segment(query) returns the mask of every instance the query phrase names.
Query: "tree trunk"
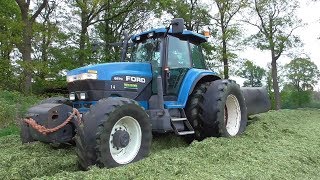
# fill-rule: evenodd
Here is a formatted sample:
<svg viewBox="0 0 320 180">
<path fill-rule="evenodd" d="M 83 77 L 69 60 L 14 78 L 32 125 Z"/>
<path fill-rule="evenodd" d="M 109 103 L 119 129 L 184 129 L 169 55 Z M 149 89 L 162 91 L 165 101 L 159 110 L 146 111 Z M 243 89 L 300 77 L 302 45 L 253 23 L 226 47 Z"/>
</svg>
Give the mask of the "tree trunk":
<svg viewBox="0 0 320 180">
<path fill-rule="evenodd" d="M 31 42 L 32 36 L 32 22 L 29 22 L 27 18 L 29 17 L 25 17 L 23 21 L 24 25 L 23 36 L 23 41 L 20 49 L 22 56 L 22 57 L 24 64 L 24 68 L 23 72 L 24 78 L 24 83 L 22 91 L 25 94 L 29 94 L 33 91 L 31 89 L 32 83 L 32 76 L 33 72 L 32 67 L 32 60 L 31 56 L 32 50 L 32 46 Z M 26 16 L 28 16 L 27 13 Z"/>
<path fill-rule="evenodd" d="M 79 51 L 79 65 L 82 66 L 85 64 L 86 56 L 85 49 L 86 37 L 87 29 L 86 27 L 82 27 L 81 33 L 80 36 Z"/>
<path fill-rule="evenodd" d="M 87 57 L 85 50 L 86 46 L 86 39 L 88 24 L 88 19 L 86 12 L 83 10 L 82 9 L 81 16 L 81 30 L 80 34 L 79 51 L 79 65 L 82 66 L 84 65 Z"/>
<path fill-rule="evenodd" d="M 253 72 L 252 71 L 254 70 L 251 70 L 250 75 L 250 81 L 251 87 L 254 87 Z"/>
<path fill-rule="evenodd" d="M 224 71 L 224 79 L 228 79 L 229 77 L 229 68 L 228 64 L 227 49 L 226 31 L 225 22 L 225 14 L 221 12 L 220 13 L 220 22 L 219 22 L 220 24 L 222 36 L 222 60 L 224 68 L 223 67 Z M 221 8 L 223 9 L 222 6 Z"/>
<path fill-rule="evenodd" d="M 279 110 L 281 107 L 281 101 L 279 87 L 278 79 L 277 68 L 276 58 L 274 54 L 274 51 L 272 51 L 272 64 L 271 62 L 272 70 L 272 75 L 273 85 L 275 100 L 275 110 Z"/>
<path fill-rule="evenodd" d="M 225 36 L 226 33 L 224 28 L 222 28 L 222 59 L 224 67 L 224 78 L 227 79 L 229 78 L 229 67 L 228 63 L 227 50 L 227 44 Z"/>
</svg>

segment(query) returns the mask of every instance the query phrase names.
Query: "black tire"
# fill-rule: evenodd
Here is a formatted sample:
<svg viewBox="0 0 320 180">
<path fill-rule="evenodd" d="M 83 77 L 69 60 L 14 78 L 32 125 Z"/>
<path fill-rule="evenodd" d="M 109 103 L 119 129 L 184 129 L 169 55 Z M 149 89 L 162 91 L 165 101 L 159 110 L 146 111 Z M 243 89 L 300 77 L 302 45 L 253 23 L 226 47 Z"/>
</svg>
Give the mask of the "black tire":
<svg viewBox="0 0 320 180">
<path fill-rule="evenodd" d="M 76 150 L 78 158 L 79 166 L 82 170 L 87 170 L 89 166 L 97 164 L 100 167 L 107 167 L 109 168 L 124 165 L 119 163 L 112 157 L 110 150 L 109 143 L 113 126 L 122 118 L 126 116 L 134 118 L 138 123 L 141 130 L 141 144 L 139 149 L 133 160 L 127 163 L 135 162 L 149 155 L 152 138 L 152 130 L 150 120 L 146 112 L 134 101 L 126 98 L 116 97 L 104 99 L 99 100 L 96 105 L 92 106 L 89 112 L 84 115 L 83 120 L 83 124 L 79 126 L 75 139 L 76 139 Z"/>
<path fill-rule="evenodd" d="M 207 90 L 203 95 L 203 99 L 202 106 L 203 110 L 200 114 L 201 119 L 203 119 L 203 131 L 205 134 L 205 136 L 228 137 L 235 136 L 241 134 L 245 130 L 247 123 L 247 111 L 244 98 L 242 93 L 238 84 L 233 81 L 229 80 L 216 80 L 211 83 Z M 229 125 L 229 128 L 226 126 Z"/>
<path fill-rule="evenodd" d="M 201 116 L 201 114 L 203 111 L 201 104 L 202 103 L 204 98 L 203 96 L 207 89 L 210 85 L 210 82 L 204 82 L 206 83 L 201 83 L 196 86 L 193 91 L 191 95 L 189 96 L 187 104 L 185 110 L 186 115 L 189 122 L 192 126 L 194 128 L 195 134 L 189 135 L 184 136 L 187 143 L 191 143 L 194 140 L 202 141 L 206 136 L 203 131 L 203 122 Z"/>
<path fill-rule="evenodd" d="M 34 142 L 35 141 L 32 136 L 29 130 L 29 125 L 26 123 L 22 121 L 20 123 L 20 137 L 21 141 L 23 144 L 26 143 Z"/>
</svg>

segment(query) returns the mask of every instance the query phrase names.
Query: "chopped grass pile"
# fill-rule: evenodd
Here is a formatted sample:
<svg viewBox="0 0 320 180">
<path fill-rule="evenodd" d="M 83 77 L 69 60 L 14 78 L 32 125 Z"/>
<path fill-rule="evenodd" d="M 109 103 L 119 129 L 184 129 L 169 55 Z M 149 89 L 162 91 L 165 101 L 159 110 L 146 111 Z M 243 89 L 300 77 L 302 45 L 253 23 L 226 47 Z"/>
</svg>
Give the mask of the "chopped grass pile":
<svg viewBox="0 0 320 180">
<path fill-rule="evenodd" d="M 255 116 L 249 122 L 246 132 L 241 136 L 234 138 L 209 138 L 201 142 L 194 142 L 189 146 L 179 137 L 172 135 L 167 135 L 154 138 L 151 155 L 143 160 L 129 165 L 111 169 L 101 169 L 94 167 L 90 170 L 85 172 L 77 170 L 76 162 L 77 158 L 73 146 L 66 149 L 53 149 L 49 146 L 38 142 L 27 145 L 21 145 L 18 135 L 11 135 L 0 137 L 0 179 L 28 179 L 32 178 L 49 179 L 138 179 L 318 179 L 320 175 L 320 110 L 284 110 L 277 112 L 271 112 Z"/>
</svg>

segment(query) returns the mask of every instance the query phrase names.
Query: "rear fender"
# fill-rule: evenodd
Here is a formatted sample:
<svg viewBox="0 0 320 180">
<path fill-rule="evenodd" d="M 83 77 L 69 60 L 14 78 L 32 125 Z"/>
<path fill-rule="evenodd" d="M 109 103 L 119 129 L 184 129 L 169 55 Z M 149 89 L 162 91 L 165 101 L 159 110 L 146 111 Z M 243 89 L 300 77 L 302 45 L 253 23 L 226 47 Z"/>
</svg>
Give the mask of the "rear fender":
<svg viewBox="0 0 320 180">
<path fill-rule="evenodd" d="M 189 96 L 193 91 L 193 90 L 198 83 L 204 82 L 208 82 L 220 79 L 215 72 L 209 70 L 197 69 L 190 69 L 185 76 L 180 88 L 179 92 L 178 99 L 177 101 L 165 101 L 165 107 L 169 109 L 178 108 L 185 108 Z"/>
</svg>

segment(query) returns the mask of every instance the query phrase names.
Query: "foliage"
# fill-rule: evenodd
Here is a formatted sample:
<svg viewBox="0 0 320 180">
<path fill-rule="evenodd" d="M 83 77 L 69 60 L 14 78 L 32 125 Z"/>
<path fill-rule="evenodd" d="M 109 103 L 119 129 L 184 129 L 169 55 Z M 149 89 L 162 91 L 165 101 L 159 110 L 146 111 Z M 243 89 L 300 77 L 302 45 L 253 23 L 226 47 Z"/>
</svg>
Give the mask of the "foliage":
<svg viewBox="0 0 320 180">
<path fill-rule="evenodd" d="M 5 78 L 0 78 L 0 88 L 5 89 L 18 90 L 18 78 L 15 78 L 17 70 L 13 65 L 14 61 L 10 56 L 10 55 L 15 47 L 15 44 L 19 43 L 21 40 L 22 27 L 19 9 L 16 5 L 14 1 L 10 0 L 2 0 L 0 3 L 0 32 L 1 30 L 0 37 L 0 77 L 7 77 Z"/>
<path fill-rule="evenodd" d="M 282 103 L 282 108 L 287 109 L 293 109 L 297 108 L 306 107 L 309 105 L 310 105 L 312 98 L 312 91 L 306 90 L 308 91 L 304 91 L 298 90 L 293 86 L 290 84 L 289 84 L 285 86 L 281 93 Z"/>
<path fill-rule="evenodd" d="M 34 104 L 39 100 L 37 97 L 33 96 L 25 96 L 18 92 L 12 92 L 0 90 L 0 105 L 1 103 L 0 110 L 0 129 L 8 127 L 10 127 L 14 130 L 13 126 L 17 124 L 18 120 L 22 117 L 29 107 Z"/>
<path fill-rule="evenodd" d="M 184 18 L 185 22 L 186 29 L 201 33 L 202 28 L 207 25 L 210 24 L 211 17 L 209 13 L 209 9 L 206 4 L 201 1 L 193 0 L 165 0 L 163 1 L 159 1 L 158 3 L 158 7 L 162 10 L 160 11 L 165 11 L 173 16 L 173 17 L 178 18 Z"/>
<path fill-rule="evenodd" d="M 319 174 L 320 158 L 318 150 L 320 145 L 318 140 L 319 136 L 318 132 L 319 126 L 319 110 L 304 109 L 302 110 L 283 110 L 276 112 L 271 112 L 255 116 L 250 120 L 246 132 L 241 136 L 234 138 L 209 138 L 201 142 L 195 142 L 188 146 L 183 142 L 182 138 L 172 135 L 154 137 L 153 141 L 151 154 L 148 158 L 133 164 L 111 169 L 100 169 L 95 167 L 86 172 L 81 171 L 77 171 L 76 160 L 77 158 L 73 147 L 62 149 L 53 149 L 48 145 L 37 142 L 25 145 L 21 145 L 18 135 L 11 135 L 0 137 L 0 155 L 2 159 L 0 162 L 0 176 L 3 179 L 29 179 L 33 178 L 42 179 L 85 179 L 179 179 L 188 179 L 317 179 Z"/>
<path fill-rule="evenodd" d="M 286 75 L 290 82 L 296 89 L 296 91 L 303 91 L 310 90 L 312 91 L 314 87 L 317 83 L 320 76 L 320 72 L 317 67 L 317 65 L 307 58 L 296 58 L 286 65 L 285 66 L 286 71 Z"/>
<path fill-rule="evenodd" d="M 144 22 L 149 19 L 154 7 L 147 3 L 141 0 L 133 0 L 131 1 L 116 1 L 110 2 L 109 0 L 107 6 L 102 13 L 101 19 L 94 25 L 95 29 L 94 33 L 96 34 L 96 38 L 103 42 L 103 48 L 100 48 L 98 52 L 94 52 L 96 53 L 98 62 L 114 62 L 120 60 L 120 55 L 121 47 L 114 47 L 109 44 L 116 42 L 121 42 L 124 38 L 125 33 L 130 35 L 140 30 L 145 29 L 143 21 Z"/>
<path fill-rule="evenodd" d="M 262 80 L 263 78 L 266 74 L 266 70 L 256 65 L 251 61 L 250 60 L 246 60 L 242 65 L 242 66 L 240 70 L 238 70 L 237 75 L 243 78 L 247 79 L 244 83 L 244 87 L 261 87 L 262 85 Z"/>
</svg>

